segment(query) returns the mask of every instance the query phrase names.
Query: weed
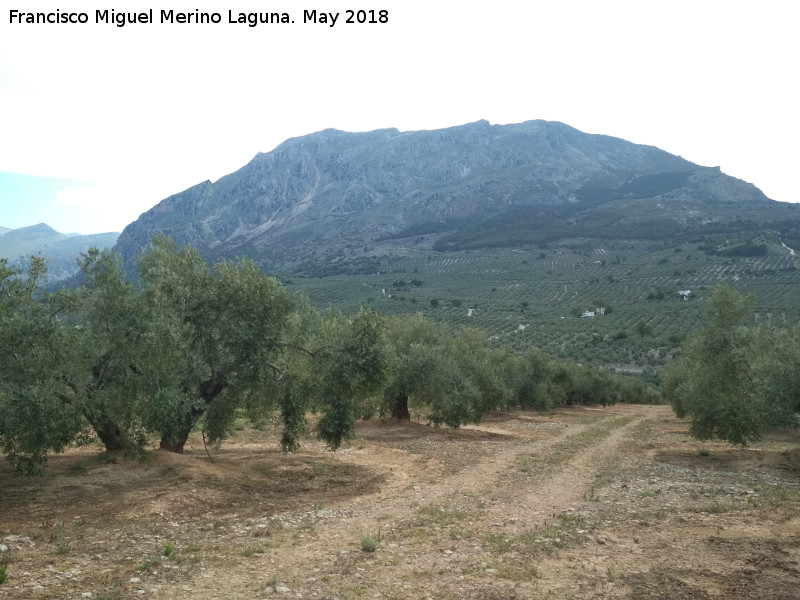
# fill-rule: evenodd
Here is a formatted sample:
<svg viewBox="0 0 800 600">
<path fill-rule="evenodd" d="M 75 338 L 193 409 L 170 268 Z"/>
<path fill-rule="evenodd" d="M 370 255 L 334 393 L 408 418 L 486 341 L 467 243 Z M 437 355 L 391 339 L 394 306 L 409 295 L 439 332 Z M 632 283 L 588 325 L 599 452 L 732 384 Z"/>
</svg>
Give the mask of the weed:
<svg viewBox="0 0 800 600">
<path fill-rule="evenodd" d="M 457 508 L 449 508 L 439 505 L 430 505 L 418 508 L 418 511 L 424 524 L 428 524 L 432 523 L 444 526 L 449 525 L 461 520 L 465 519 L 470 515 L 467 511 Z"/>
<path fill-rule="evenodd" d="M 770 505 L 774 508 L 780 508 L 784 506 L 786 502 L 790 500 L 789 496 L 785 490 L 779 489 L 773 495 L 770 501 Z"/>
<path fill-rule="evenodd" d="M 121 580 L 117 580 L 111 589 L 98 592 L 95 596 L 94 595 L 95 600 L 122 600 L 124 591 L 124 584 Z"/>
<path fill-rule="evenodd" d="M 363 552 L 372 553 L 377 550 L 377 541 L 371 535 L 367 534 L 363 534 L 361 537 L 361 549 Z"/>
<path fill-rule="evenodd" d="M 569 540 L 573 539 L 582 533 L 591 528 L 591 524 L 584 517 L 565 513 L 558 516 L 556 521 L 523 533 L 517 537 L 516 542 L 532 550 L 544 551 L 547 555 L 551 555 L 554 551 L 565 547 Z"/>
<path fill-rule="evenodd" d="M 162 555 L 165 557 L 170 557 L 174 555 L 176 550 L 174 545 L 172 543 L 166 542 L 162 547 Z"/>
<path fill-rule="evenodd" d="M 50 537 L 51 542 L 55 543 L 57 554 L 62 555 L 68 553 L 70 549 L 70 547 L 65 535 L 64 528 L 62 523 L 57 523 L 54 527 L 54 529 Z"/>
<path fill-rule="evenodd" d="M 516 457 L 516 462 L 517 468 L 520 472 L 527 473 L 531 471 L 532 467 L 532 460 L 530 455 L 521 454 Z"/>
<path fill-rule="evenodd" d="M 605 483 L 605 480 L 599 479 L 599 475 L 592 483 L 588 491 L 584 495 L 584 499 L 598 503 L 599 499 L 596 494 L 598 488 L 602 487 Z"/>
<path fill-rule="evenodd" d="M 0 565 L 0 584 L 4 584 L 7 579 L 7 572 L 5 566 Z"/>
<path fill-rule="evenodd" d="M 252 537 L 256 538 L 271 537 L 272 533 L 270 529 L 264 528 L 258 528 L 253 530 L 251 534 Z"/>
<path fill-rule="evenodd" d="M 153 561 L 148 559 L 141 563 L 137 568 L 138 571 L 142 572 L 146 572 L 151 570 L 159 563 L 154 563 Z"/>
<path fill-rule="evenodd" d="M 199 544 L 193 543 L 191 543 L 187 545 L 186 550 L 190 552 L 197 552 L 202 550 L 202 548 Z"/>
<path fill-rule="evenodd" d="M 706 507 L 704 512 L 706 512 L 713 514 L 720 514 L 728 512 L 731 510 L 731 507 L 726 504 L 722 502 L 714 502 Z"/>
<path fill-rule="evenodd" d="M 661 489 L 659 488 L 655 490 L 643 491 L 642 490 L 639 494 L 640 497 L 647 498 L 653 498 L 661 494 Z"/>
<path fill-rule="evenodd" d="M 513 542 L 506 536 L 500 533 L 488 533 L 483 536 L 483 541 L 494 548 L 497 552 L 506 552 L 510 551 Z"/>
<path fill-rule="evenodd" d="M 262 554 L 263 550 L 260 548 L 254 548 L 249 546 L 245 548 L 245 549 L 242 553 L 243 556 L 248 558 L 253 556 L 257 554 Z"/>
<path fill-rule="evenodd" d="M 710 456 L 710 451 L 708 448 L 702 447 L 703 448 L 699 448 L 697 452 L 699 456 L 706 457 Z"/>
<path fill-rule="evenodd" d="M 315 532 L 316 528 L 315 524 L 311 523 L 303 523 L 298 527 L 298 531 L 306 533 L 311 533 Z"/>
<path fill-rule="evenodd" d="M 453 540 L 457 540 L 468 539 L 474 537 L 474 533 L 470 530 L 459 527 L 452 527 L 449 532 L 449 538 Z"/>
</svg>

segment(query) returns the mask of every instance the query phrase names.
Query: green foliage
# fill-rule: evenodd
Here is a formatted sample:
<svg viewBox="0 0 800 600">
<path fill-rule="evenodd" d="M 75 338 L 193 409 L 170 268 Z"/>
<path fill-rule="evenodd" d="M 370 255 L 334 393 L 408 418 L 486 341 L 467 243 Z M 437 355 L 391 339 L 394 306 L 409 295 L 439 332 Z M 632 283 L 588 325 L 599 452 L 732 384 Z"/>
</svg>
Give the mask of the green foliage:
<svg viewBox="0 0 800 600">
<path fill-rule="evenodd" d="M 376 540 L 370 534 L 365 534 L 361 536 L 361 551 L 368 553 L 374 553 L 377 549 L 378 545 Z"/>
<path fill-rule="evenodd" d="M 73 393 L 65 382 L 71 370 L 73 341 L 77 334 L 63 325 L 61 318 L 66 307 L 62 305 L 62 299 L 45 295 L 38 289 L 47 269 L 42 257 L 31 257 L 28 261 L 26 274 L 22 275 L 21 270 L 9 267 L 7 259 L 0 259 L 0 376 L 2 383 L 0 390 L 0 447 L 15 468 L 29 474 L 40 473 L 44 467 L 47 451 L 60 451 L 76 437 L 84 425 L 80 411 L 71 404 Z"/>
<path fill-rule="evenodd" d="M 485 333 L 467 328 L 453 334 L 447 327 L 435 325 L 420 314 L 388 319 L 389 338 L 394 358 L 390 378 L 383 392 L 382 416 L 392 415 L 401 418 L 405 416 L 405 407 L 401 410 L 398 403 L 407 403 L 408 409 L 418 413 L 426 413 L 430 421 L 436 425 L 445 424 L 456 429 L 464 424 L 477 422 L 488 409 L 508 405 L 512 393 L 506 374 L 508 352 L 490 349 Z"/>
<path fill-rule="evenodd" d="M 556 371 L 557 367 L 547 355 L 537 348 L 530 348 L 526 354 L 524 362 L 519 374 L 521 379 L 517 388 L 517 401 L 522 408 L 533 408 L 540 411 L 552 410 L 558 404 L 564 403 L 564 390 L 555 384 Z"/>
<path fill-rule="evenodd" d="M 147 379 L 141 376 L 148 368 L 148 363 L 160 354 L 160 346 L 146 314 L 147 308 L 141 296 L 125 278 L 121 258 L 107 250 L 100 252 L 91 248 L 81 259 L 84 284 L 69 296 L 75 308 L 71 318 L 78 324 L 73 337 L 73 371 L 70 376 L 76 396 L 72 403 L 79 406 L 84 416 L 108 450 L 137 450 L 144 442 L 141 419 L 142 401 L 150 390 Z"/>
<path fill-rule="evenodd" d="M 344 439 L 350 437 L 355 419 L 373 412 L 375 407 L 368 402 L 382 390 L 389 369 L 390 351 L 385 335 L 383 318 L 372 311 L 363 309 L 356 314 L 348 318 L 333 310 L 329 311 L 324 321 L 322 339 L 330 349 L 326 357 L 313 374 L 316 381 L 312 407 L 323 412 L 316 428 L 320 436 L 333 451 L 340 447 Z"/>
<path fill-rule="evenodd" d="M 392 273 L 312 279 L 296 278 L 293 286 L 307 293 L 311 304 L 321 309 L 333 305 L 347 313 L 355 310 L 373 296 L 373 308 L 390 317 L 421 310 L 428 318 L 448 323 L 455 328 L 468 326 L 487 332 L 493 346 L 508 346 L 521 355 L 534 344 L 551 357 L 598 367 L 633 368 L 653 383 L 660 368 L 690 331 L 703 326 L 706 302 L 715 284 L 726 281 L 742 293 L 756 292 L 761 303 L 760 320 L 767 323 L 771 313 L 772 324 L 791 326 L 800 319 L 796 308 L 800 302 L 800 270 L 794 267 L 794 258 L 774 240 L 768 242 L 769 252 L 766 257 L 743 257 L 707 256 L 695 250 L 699 237 L 690 243 L 681 243 L 684 252 L 675 255 L 673 245 L 665 242 L 569 240 L 549 245 L 546 259 L 535 260 L 538 250 L 532 247 L 524 251 L 502 249 L 439 253 L 419 250 L 385 258 Z M 425 287 L 410 289 L 403 301 L 396 294 L 382 298 L 380 290 L 414 269 Z M 606 306 L 605 316 L 589 319 L 578 319 L 584 310 Z M 642 321 L 652 327 L 652 334 L 641 338 L 633 327 Z M 705 236 L 705 241 L 723 247 L 728 235 Z M 747 218 L 760 223 L 770 215 L 749 210 Z M 647 301 L 648 294 L 661 290 L 664 300 Z M 676 291 L 690 289 L 689 301 L 683 301 Z M 626 340 L 613 340 L 614 334 L 622 330 L 628 333 Z M 429 308 L 432 297 L 441 300 L 438 309 Z M 523 315 L 519 313 L 522 301 L 530 302 Z M 666 265 L 657 264 L 666 255 L 672 260 Z M 451 303 L 453 299 L 464 299 L 461 308 Z M 519 265 L 522 257 L 528 257 L 528 266 Z M 678 259 L 682 276 L 675 277 Z M 524 331 L 516 331 L 520 324 L 528 326 Z M 756 238 L 750 233 L 741 240 Z"/>
<path fill-rule="evenodd" d="M 575 404 L 602 404 L 603 406 L 616 404 L 621 398 L 619 382 L 625 380 L 619 376 L 615 377 L 611 374 L 605 371 L 575 364 L 564 364 L 559 367 L 555 376 L 555 380 L 563 390 L 568 405 Z"/>
<path fill-rule="evenodd" d="M 759 439 L 765 429 L 797 424 L 797 412 L 800 407 L 800 371 L 800 330 L 796 327 L 792 330 L 742 326 L 744 319 L 754 311 L 757 304 L 753 295 L 742 296 L 727 286 L 717 286 L 707 305 L 708 326 L 688 338 L 681 348 L 681 356 L 666 367 L 662 379 L 663 391 L 678 416 L 691 418 L 691 435 L 703 440 L 715 437 L 740 445 Z"/>
<path fill-rule="evenodd" d="M 51 534 L 51 541 L 55 543 L 56 547 L 56 552 L 60 555 L 67 554 L 71 549 L 66 537 L 63 524 L 57 523 L 54 528 L 53 532 Z"/>
<path fill-rule="evenodd" d="M 335 450 L 351 432 L 354 419 L 370 409 L 368 399 L 380 395 L 390 360 L 382 317 L 365 309 L 350 317 L 331 311 L 322 318 L 300 297 L 294 297 L 273 278 L 262 274 L 251 261 L 222 261 L 210 268 L 191 246 L 178 250 L 168 237 L 155 238 L 140 261 L 141 286 L 125 281 L 119 256 L 91 249 L 82 259 L 83 283 L 77 290 L 48 295 L 39 290 L 46 266 L 41 258 L 30 258 L 25 274 L 0 261 L 0 371 L 4 380 L 0 393 L 0 448 L 18 470 L 32 474 L 42 471 L 47 453 L 84 439 L 89 427 L 109 450 L 142 448 L 149 433 L 161 436 L 161 448 L 180 452 L 192 428 L 202 425 L 211 443 L 218 443 L 233 432 L 237 411 L 242 408 L 253 421 L 264 422 L 273 411 L 280 410 L 284 421 L 283 448 L 289 452 L 297 448 L 306 410 L 320 410 L 319 433 Z M 307 347 L 316 342 L 318 351 Z"/>
<path fill-rule="evenodd" d="M 749 257 L 762 257 L 768 255 L 768 247 L 764 244 L 753 243 L 753 240 L 748 240 L 746 243 L 732 247 L 724 251 L 722 254 L 726 256 Z"/>
<path fill-rule="evenodd" d="M 298 325 L 291 296 L 274 278 L 262 274 L 250 260 L 238 262 L 222 261 L 210 268 L 192 247 L 177 249 L 170 238 L 155 238 L 140 260 L 140 271 L 148 304 L 152 309 L 152 320 L 158 322 L 165 333 L 164 345 L 172 359 L 156 364 L 154 371 L 171 385 L 162 388 L 164 392 L 153 396 L 146 413 L 148 427 L 162 434 L 162 448 L 180 450 L 195 423 L 202 417 L 210 441 L 215 442 L 229 434 L 238 405 L 249 403 L 253 394 L 261 393 L 263 401 L 273 407 L 277 402 L 270 380 L 283 374 L 285 369 L 279 364 L 287 349 L 295 345 Z"/>
</svg>

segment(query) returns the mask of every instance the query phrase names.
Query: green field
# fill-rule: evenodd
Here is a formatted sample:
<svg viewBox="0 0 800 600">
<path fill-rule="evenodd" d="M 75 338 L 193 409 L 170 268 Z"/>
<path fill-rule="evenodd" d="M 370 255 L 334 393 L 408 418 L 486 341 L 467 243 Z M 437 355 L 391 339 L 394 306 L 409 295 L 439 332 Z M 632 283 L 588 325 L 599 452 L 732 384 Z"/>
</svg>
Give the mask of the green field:
<svg viewBox="0 0 800 600">
<path fill-rule="evenodd" d="M 430 319 L 483 329 L 494 343 L 520 350 L 535 345 L 554 357 L 623 370 L 653 372 L 676 350 L 684 336 L 703 323 L 705 302 L 716 284 L 724 283 L 743 293 L 754 292 L 760 305 L 752 322 L 792 327 L 800 318 L 800 274 L 790 250 L 772 241 L 765 256 L 741 257 L 710 255 L 691 243 L 668 247 L 650 242 L 608 242 L 570 240 L 542 249 L 493 249 L 442 253 L 412 248 L 371 262 L 377 273 L 293 278 L 287 281 L 292 289 L 304 290 L 315 307 L 333 306 L 347 312 L 364 305 L 388 315 L 422 311 Z M 345 272 L 351 263 L 355 272 L 359 263 L 339 260 L 335 269 Z M 604 306 L 606 315 L 582 318 L 581 314 Z M 692 290 L 689 300 L 681 300 L 678 290 Z"/>
</svg>

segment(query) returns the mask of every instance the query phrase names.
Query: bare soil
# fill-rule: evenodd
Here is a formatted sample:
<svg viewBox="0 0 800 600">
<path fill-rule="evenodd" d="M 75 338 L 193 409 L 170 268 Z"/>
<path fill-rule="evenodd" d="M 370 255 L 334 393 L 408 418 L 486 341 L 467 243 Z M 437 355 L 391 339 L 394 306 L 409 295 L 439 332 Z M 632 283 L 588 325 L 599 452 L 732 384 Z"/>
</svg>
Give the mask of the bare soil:
<svg viewBox="0 0 800 600">
<path fill-rule="evenodd" d="M 274 597 L 329 599 L 369 598 L 496 599 L 512 598 L 753 599 L 800 599 L 800 435 L 785 431 L 743 450 L 721 443 L 701 444 L 688 438 L 687 425 L 664 406 L 624 406 L 603 408 L 569 407 L 546 415 L 519 411 L 489 414 L 481 425 L 458 430 L 438 429 L 419 423 L 358 422 L 355 439 L 334 454 L 310 436 L 295 455 L 280 454 L 277 432 L 244 429 L 208 458 L 200 438 L 191 438 L 184 456 L 150 450 L 141 460 L 107 455 L 92 448 L 76 448 L 52 457 L 45 477 L 28 479 L 15 475 L 4 462 L 0 467 L 0 538 L 13 535 L 28 537 L 0 555 L 8 580 L 0 586 L 0 598 L 72 598 L 232 599 Z"/>
</svg>

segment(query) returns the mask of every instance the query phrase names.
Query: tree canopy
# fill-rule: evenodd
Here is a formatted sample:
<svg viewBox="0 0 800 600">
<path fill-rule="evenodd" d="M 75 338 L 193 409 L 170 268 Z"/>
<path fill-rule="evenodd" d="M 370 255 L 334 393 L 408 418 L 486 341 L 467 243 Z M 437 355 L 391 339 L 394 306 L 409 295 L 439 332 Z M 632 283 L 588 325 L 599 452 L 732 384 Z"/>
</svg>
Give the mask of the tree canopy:
<svg viewBox="0 0 800 600">
<path fill-rule="evenodd" d="M 236 408 L 244 408 L 255 421 L 280 410 L 284 423 L 284 448 L 293 450 L 307 410 L 320 411 L 319 435 L 335 449 L 350 433 L 364 396 L 379 394 L 387 368 L 388 355 L 382 319 L 368 310 L 346 317 L 332 310 L 320 317 L 301 296 L 294 296 L 273 278 L 261 273 L 251 261 L 221 261 L 209 267 L 192 247 L 177 248 L 171 238 L 161 237 L 155 238 L 140 260 L 140 280 L 137 286 L 126 280 L 119 257 L 110 251 L 89 251 L 81 260 L 83 283 L 76 289 L 46 295 L 39 287 L 47 266 L 42 258 L 30 257 L 25 274 L 0 261 L 0 367 L 4 384 L 0 390 L 0 445 L 16 468 L 29 473 L 41 472 L 48 451 L 59 451 L 69 444 L 96 436 L 108 450 L 141 450 L 150 434 L 160 437 L 160 448 L 180 453 L 193 427 L 202 426 L 211 442 L 221 441 L 231 432 Z"/>
<path fill-rule="evenodd" d="M 679 417 L 691 417 L 691 434 L 700 439 L 720 438 L 741 445 L 759 439 L 767 429 L 797 424 L 797 412 L 800 408 L 800 328 L 786 329 L 744 325 L 745 320 L 756 309 L 756 299 L 751 295 L 743 296 L 726 286 L 717 286 L 709 299 L 707 309 L 708 325 L 688 338 L 681 348 L 679 357 L 667 365 L 662 376 L 662 390 Z"/>
<path fill-rule="evenodd" d="M 6 260 L 0 261 L 0 448 L 19 471 L 34 473 L 42 471 L 48 452 L 58 452 L 70 444 L 99 440 L 108 451 L 141 451 L 155 436 L 161 449 L 181 453 L 191 431 L 201 428 L 210 443 L 219 443 L 232 433 L 237 410 L 243 409 L 253 422 L 265 422 L 277 412 L 283 424 L 281 444 L 285 452 L 296 451 L 309 413 L 316 413 L 316 434 L 335 450 L 352 434 L 355 420 L 376 415 L 409 420 L 412 412 L 437 426 L 457 427 L 479 421 L 488 410 L 518 406 L 548 410 L 559 404 L 577 402 L 614 402 L 626 397 L 621 379 L 583 366 L 557 364 L 535 348 L 522 357 L 507 349 L 491 347 L 486 333 L 473 329 L 452 330 L 419 314 L 387 318 L 365 308 L 349 316 L 333 309 L 318 314 L 302 294 L 294 294 L 247 259 L 207 264 L 192 246 L 179 247 L 167 236 L 159 236 L 142 252 L 137 282 L 127 280 L 120 257 L 111 251 L 89 250 L 80 261 L 82 279 L 78 288 L 45 294 L 41 286 L 47 265 L 42 257 L 30 257 L 24 269 L 11 268 Z"/>
</svg>

